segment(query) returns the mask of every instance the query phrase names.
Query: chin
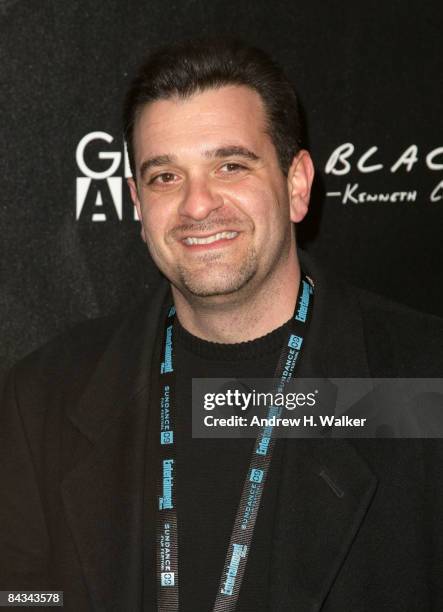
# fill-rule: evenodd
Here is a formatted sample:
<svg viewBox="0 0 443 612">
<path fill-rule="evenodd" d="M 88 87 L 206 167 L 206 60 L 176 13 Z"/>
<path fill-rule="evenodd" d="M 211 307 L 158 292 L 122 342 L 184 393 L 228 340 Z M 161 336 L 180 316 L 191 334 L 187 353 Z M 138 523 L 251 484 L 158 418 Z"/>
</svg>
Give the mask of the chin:
<svg viewBox="0 0 443 612">
<path fill-rule="evenodd" d="M 225 281 L 216 282 L 212 281 L 210 283 L 203 281 L 199 282 L 195 279 L 191 279 L 182 279 L 182 285 L 188 294 L 190 294 L 195 297 L 207 298 L 212 297 L 230 295 L 239 291 L 249 282 L 249 279 L 244 279 L 227 282 Z"/>
<path fill-rule="evenodd" d="M 252 252 L 246 257 L 245 257 L 241 264 L 220 264 L 220 262 L 209 262 L 203 267 L 198 270 L 180 266 L 178 270 L 179 285 L 190 295 L 202 298 L 231 295 L 241 290 L 250 283 L 257 271 L 257 261 Z"/>
<path fill-rule="evenodd" d="M 211 270 L 207 270 L 204 274 L 200 275 L 184 273 L 180 275 L 180 285 L 187 294 L 194 297 L 206 298 L 232 295 L 244 289 L 250 282 L 255 274 L 255 270 L 247 270 L 247 274 L 239 274 L 240 270 L 237 270 L 237 274 L 228 273 L 215 275 L 211 279 Z"/>
</svg>

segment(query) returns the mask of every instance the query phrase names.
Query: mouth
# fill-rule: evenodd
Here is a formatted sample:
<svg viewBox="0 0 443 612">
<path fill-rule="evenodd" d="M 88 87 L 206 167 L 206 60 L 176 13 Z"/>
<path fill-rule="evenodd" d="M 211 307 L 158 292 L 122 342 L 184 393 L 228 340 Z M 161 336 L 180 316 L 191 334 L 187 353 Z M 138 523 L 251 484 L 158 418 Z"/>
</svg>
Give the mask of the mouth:
<svg viewBox="0 0 443 612">
<path fill-rule="evenodd" d="M 210 235 L 204 236 L 187 236 L 186 238 L 182 239 L 182 243 L 189 247 L 208 247 L 208 245 L 215 246 L 221 246 L 235 239 L 240 233 L 236 231 L 222 231 Z"/>
</svg>

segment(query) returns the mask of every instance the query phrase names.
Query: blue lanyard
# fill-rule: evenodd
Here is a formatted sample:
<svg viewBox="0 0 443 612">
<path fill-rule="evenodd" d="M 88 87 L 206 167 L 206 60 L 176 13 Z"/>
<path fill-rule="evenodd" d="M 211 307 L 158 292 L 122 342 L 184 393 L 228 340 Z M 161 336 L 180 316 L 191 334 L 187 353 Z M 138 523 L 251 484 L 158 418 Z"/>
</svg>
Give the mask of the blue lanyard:
<svg viewBox="0 0 443 612">
<path fill-rule="evenodd" d="M 157 484 L 158 503 L 156 536 L 157 556 L 156 570 L 157 574 L 157 599 L 159 612 L 179 612 L 178 535 L 177 502 L 177 452 L 174 425 L 175 383 L 175 365 L 173 347 L 173 330 L 175 307 L 170 306 L 165 319 L 160 370 L 160 395 L 158 402 L 160 409 L 160 427 L 159 464 Z M 212 612 L 234 612 L 236 607 L 252 541 L 256 521 L 275 445 L 274 427 L 263 427 L 256 438 L 232 530 L 218 590 Z M 294 314 L 291 320 L 291 326 L 282 348 L 274 376 L 277 380 L 276 392 L 281 393 L 292 377 L 301 352 L 311 316 L 313 299 L 313 283 L 306 276 L 302 275 Z M 267 417 L 280 417 L 283 407 L 270 406 Z"/>
</svg>

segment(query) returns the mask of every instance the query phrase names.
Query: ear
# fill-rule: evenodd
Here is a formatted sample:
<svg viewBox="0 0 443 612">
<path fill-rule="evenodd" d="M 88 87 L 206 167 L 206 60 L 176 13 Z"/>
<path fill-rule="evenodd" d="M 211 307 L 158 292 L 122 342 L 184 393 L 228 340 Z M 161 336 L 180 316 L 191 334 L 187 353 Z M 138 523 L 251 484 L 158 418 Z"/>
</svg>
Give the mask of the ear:
<svg viewBox="0 0 443 612">
<path fill-rule="evenodd" d="M 300 150 L 293 159 L 288 174 L 287 182 L 290 207 L 290 217 L 292 222 L 297 223 L 301 222 L 306 215 L 308 211 L 312 182 L 314 177 L 314 168 L 312 160 L 307 150 Z"/>
<path fill-rule="evenodd" d="M 138 194 L 137 187 L 136 183 L 133 177 L 128 177 L 127 182 L 129 188 L 132 201 L 137 211 L 137 215 L 141 225 L 141 236 L 144 242 L 146 242 L 146 236 L 144 231 L 142 214 L 141 205 Z"/>
</svg>

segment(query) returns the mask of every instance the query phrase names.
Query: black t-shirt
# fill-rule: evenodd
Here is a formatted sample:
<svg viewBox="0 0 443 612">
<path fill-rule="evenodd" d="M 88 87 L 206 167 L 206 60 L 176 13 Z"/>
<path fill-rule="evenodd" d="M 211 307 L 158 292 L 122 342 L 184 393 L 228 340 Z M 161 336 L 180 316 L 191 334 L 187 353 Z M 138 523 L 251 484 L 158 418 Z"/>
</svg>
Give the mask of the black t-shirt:
<svg viewBox="0 0 443 612">
<path fill-rule="evenodd" d="M 181 612 L 208 612 L 212 610 L 219 585 L 232 529 L 255 440 L 251 438 L 233 439 L 193 439 L 191 414 L 192 378 L 273 378 L 283 343 L 289 329 L 289 322 L 265 336 L 252 341 L 235 344 L 221 344 L 204 341 L 188 333 L 176 319 L 174 325 L 174 344 L 176 380 L 175 424 L 177 451 L 176 485 L 177 499 L 179 555 L 179 595 Z M 279 440 L 276 445 L 258 516 L 237 608 L 238 612 L 262 612 L 267 611 L 269 570 L 272 547 L 274 507 L 278 491 L 279 470 L 283 440 Z M 156 481 L 159 460 L 157 443 L 159 426 L 156 414 L 151 410 L 147 455 L 145 502 L 146 509 L 145 584 L 145 610 L 156 610 L 155 551 Z"/>
</svg>

